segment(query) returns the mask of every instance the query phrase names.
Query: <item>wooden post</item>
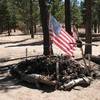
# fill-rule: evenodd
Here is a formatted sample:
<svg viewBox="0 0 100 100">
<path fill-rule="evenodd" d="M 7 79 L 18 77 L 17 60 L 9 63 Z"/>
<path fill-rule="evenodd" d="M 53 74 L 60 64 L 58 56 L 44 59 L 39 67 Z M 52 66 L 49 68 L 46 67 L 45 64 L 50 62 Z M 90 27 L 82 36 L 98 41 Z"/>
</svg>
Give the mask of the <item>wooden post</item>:
<svg viewBox="0 0 100 100">
<path fill-rule="evenodd" d="M 91 55 L 89 54 L 87 54 L 88 58 L 88 65 L 91 70 L 91 61 L 90 63 L 91 59 Z"/>
<path fill-rule="evenodd" d="M 84 55 L 82 46 L 80 49 L 82 54 L 83 61 L 85 65 L 86 68 L 87 66 L 86 61 Z"/>
<path fill-rule="evenodd" d="M 26 50 L 26 60 L 27 62 L 28 54 L 28 48 L 26 48 L 25 52 Z"/>
<path fill-rule="evenodd" d="M 56 66 L 56 70 L 57 80 L 59 83 L 59 60 L 57 59 Z"/>
</svg>

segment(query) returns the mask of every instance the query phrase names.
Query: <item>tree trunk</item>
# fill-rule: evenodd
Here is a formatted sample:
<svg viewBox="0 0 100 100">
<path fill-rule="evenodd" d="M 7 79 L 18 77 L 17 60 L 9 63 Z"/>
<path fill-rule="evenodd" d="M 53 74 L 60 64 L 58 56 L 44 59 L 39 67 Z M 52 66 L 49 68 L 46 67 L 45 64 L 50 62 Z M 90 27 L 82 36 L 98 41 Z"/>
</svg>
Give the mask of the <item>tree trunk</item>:
<svg viewBox="0 0 100 100">
<path fill-rule="evenodd" d="M 71 13 L 70 4 L 70 0 L 65 0 L 65 27 L 67 32 L 71 35 L 72 35 L 71 30 Z"/>
<path fill-rule="evenodd" d="M 97 33 L 97 23 L 95 23 L 94 26 L 94 33 Z"/>
<path fill-rule="evenodd" d="M 86 43 L 88 44 L 89 43 L 90 44 L 92 41 L 92 34 L 91 30 L 92 26 L 91 19 L 92 19 L 91 14 L 91 10 L 92 0 L 85 0 L 86 11 L 85 12 L 86 16 L 85 14 L 86 17 L 85 22 L 85 27 L 86 39 Z M 92 54 L 92 46 L 91 45 L 86 45 L 85 48 L 85 54 Z"/>
<path fill-rule="evenodd" d="M 0 28 L 0 33 L 2 33 L 4 28 L 3 29 L 3 25 L 1 25 Z"/>
<path fill-rule="evenodd" d="M 14 22 L 13 27 L 14 32 L 16 32 L 16 22 L 15 24 Z"/>
<path fill-rule="evenodd" d="M 36 33 L 36 24 L 34 22 L 34 33 Z"/>
<path fill-rule="evenodd" d="M 8 27 L 7 25 L 8 31 L 8 36 L 12 35 L 10 34 L 11 32 L 10 25 L 8 21 Z"/>
<path fill-rule="evenodd" d="M 98 23 L 98 33 L 100 33 L 100 25 Z"/>
<path fill-rule="evenodd" d="M 32 14 L 33 12 L 32 7 L 33 9 L 33 4 L 32 0 L 30 0 L 30 30 L 31 38 L 34 38 L 33 29 L 33 18 Z"/>
<path fill-rule="evenodd" d="M 48 8 L 46 4 L 46 0 L 39 0 L 40 11 L 41 17 L 42 27 L 43 31 L 44 45 L 44 55 L 50 55 L 51 53 L 50 39 L 49 36 L 49 25 L 48 27 L 49 23 L 49 15 Z"/>
</svg>

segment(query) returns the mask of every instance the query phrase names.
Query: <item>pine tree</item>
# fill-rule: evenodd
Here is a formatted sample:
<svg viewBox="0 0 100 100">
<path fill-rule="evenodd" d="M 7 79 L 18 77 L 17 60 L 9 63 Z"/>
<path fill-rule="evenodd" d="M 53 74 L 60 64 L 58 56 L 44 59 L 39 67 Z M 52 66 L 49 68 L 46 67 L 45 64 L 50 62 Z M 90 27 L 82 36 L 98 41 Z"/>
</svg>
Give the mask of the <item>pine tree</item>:
<svg viewBox="0 0 100 100">
<path fill-rule="evenodd" d="M 92 9 L 91 11 L 92 5 L 92 0 L 85 0 L 85 8 L 86 6 L 85 15 L 86 13 L 85 17 L 86 15 L 85 24 L 85 28 L 86 32 L 85 30 L 86 34 L 86 43 L 89 44 L 87 43 L 91 44 L 92 42 L 92 30 L 91 32 L 92 24 Z M 86 45 L 85 48 L 85 54 L 92 54 L 92 46 L 90 45 Z"/>
<path fill-rule="evenodd" d="M 0 3 L 0 32 L 3 32 L 4 30 L 8 30 L 9 36 L 10 34 L 10 30 L 9 21 L 10 17 L 7 5 L 7 0 L 1 0 Z"/>
<path fill-rule="evenodd" d="M 78 29 L 79 25 L 80 27 L 82 23 L 82 16 L 80 8 L 80 5 L 79 5 L 77 0 L 72 0 L 71 3 L 71 7 L 72 19 L 72 23 L 76 25 Z"/>
</svg>

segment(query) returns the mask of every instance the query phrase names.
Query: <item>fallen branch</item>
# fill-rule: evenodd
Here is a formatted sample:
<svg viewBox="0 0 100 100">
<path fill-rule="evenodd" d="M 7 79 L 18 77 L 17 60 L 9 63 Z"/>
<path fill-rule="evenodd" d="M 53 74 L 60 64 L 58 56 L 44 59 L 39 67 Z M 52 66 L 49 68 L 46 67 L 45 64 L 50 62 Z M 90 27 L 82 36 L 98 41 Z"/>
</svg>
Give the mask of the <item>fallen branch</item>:
<svg viewBox="0 0 100 100">
<path fill-rule="evenodd" d="M 34 82 L 43 83 L 49 85 L 53 85 L 54 87 L 57 83 L 56 79 L 55 81 L 51 81 L 47 76 L 36 74 L 31 74 L 25 75 L 27 74 L 21 74 L 21 79 L 30 83 L 36 83 Z"/>
<path fill-rule="evenodd" d="M 19 63 L 14 67 L 14 65 L 10 72 L 12 76 L 16 77 L 16 78 L 20 79 L 29 83 L 41 83 L 48 86 L 50 85 L 55 87 L 57 89 L 62 89 L 64 90 L 73 89 L 71 88 L 77 85 L 88 85 L 90 84 L 90 80 L 91 79 L 87 78 L 91 76 L 91 71 L 88 69 L 91 67 L 87 67 L 84 65 L 82 66 L 79 62 L 73 59 L 68 56 L 50 56 L 48 57 L 45 56 L 41 57 L 36 57 L 36 58 L 25 61 L 23 61 Z"/>
<path fill-rule="evenodd" d="M 68 83 L 63 83 L 65 84 L 61 86 L 60 89 L 68 90 L 72 88 L 77 85 L 83 85 L 81 86 L 86 85 L 84 86 L 89 85 L 90 85 L 91 80 L 87 77 L 85 77 L 81 78 L 75 79 L 71 81 Z"/>
</svg>

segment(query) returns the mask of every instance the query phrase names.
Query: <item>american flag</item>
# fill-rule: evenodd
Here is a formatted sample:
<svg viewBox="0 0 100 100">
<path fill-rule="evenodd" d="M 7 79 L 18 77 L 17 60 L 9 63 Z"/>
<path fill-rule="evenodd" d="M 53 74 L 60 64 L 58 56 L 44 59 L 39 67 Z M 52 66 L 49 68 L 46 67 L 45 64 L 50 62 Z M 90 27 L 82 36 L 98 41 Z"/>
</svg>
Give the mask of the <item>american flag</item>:
<svg viewBox="0 0 100 100">
<path fill-rule="evenodd" d="M 68 32 L 64 31 L 66 30 L 61 27 L 61 26 L 53 16 L 51 16 L 50 21 L 50 35 L 51 39 L 60 49 L 64 51 L 66 55 L 73 56 L 73 53 L 75 49 L 76 40 L 70 35 L 69 36 Z"/>
</svg>

